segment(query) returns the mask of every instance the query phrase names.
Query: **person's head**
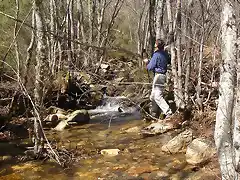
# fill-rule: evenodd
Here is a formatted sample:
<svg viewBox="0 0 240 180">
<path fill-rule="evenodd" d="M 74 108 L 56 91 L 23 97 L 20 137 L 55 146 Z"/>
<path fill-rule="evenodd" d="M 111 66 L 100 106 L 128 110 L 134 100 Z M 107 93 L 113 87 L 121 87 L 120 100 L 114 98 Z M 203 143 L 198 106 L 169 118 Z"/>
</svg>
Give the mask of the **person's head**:
<svg viewBox="0 0 240 180">
<path fill-rule="evenodd" d="M 157 39 L 155 43 L 155 49 L 162 50 L 164 49 L 165 43 L 162 39 Z"/>
</svg>

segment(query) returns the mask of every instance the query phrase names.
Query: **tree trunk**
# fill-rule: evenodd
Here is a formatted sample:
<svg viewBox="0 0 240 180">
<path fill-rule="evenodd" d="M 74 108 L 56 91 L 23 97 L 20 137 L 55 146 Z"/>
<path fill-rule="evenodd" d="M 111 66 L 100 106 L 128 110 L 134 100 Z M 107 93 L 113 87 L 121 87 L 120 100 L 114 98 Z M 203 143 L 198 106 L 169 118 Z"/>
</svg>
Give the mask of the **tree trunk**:
<svg viewBox="0 0 240 180">
<path fill-rule="evenodd" d="M 179 107 L 181 100 L 179 99 L 178 92 L 178 76 L 176 67 L 176 63 L 175 58 L 176 58 L 175 49 L 175 44 L 174 29 L 173 22 L 172 11 L 171 6 L 172 8 L 171 1 L 172 0 L 166 0 L 167 12 L 169 24 L 169 41 L 171 56 L 171 61 L 172 71 L 174 87 L 174 99 L 177 107 Z"/>
<path fill-rule="evenodd" d="M 222 0 L 222 21 L 221 25 L 222 29 L 222 54 L 223 64 L 221 70 L 220 86 L 219 89 L 220 93 L 216 117 L 216 121 L 214 137 L 218 153 L 219 161 L 223 180 L 232 179 L 238 179 L 238 175 L 234 167 L 233 153 L 232 130 L 232 125 L 234 98 L 234 94 L 236 67 L 236 48 L 235 44 L 237 37 L 236 23 L 236 19 L 232 5 L 228 0 Z M 236 146 L 238 150 L 239 150 L 239 146 Z M 238 114 L 238 111 L 235 112 Z"/>
<path fill-rule="evenodd" d="M 165 36 L 164 33 L 163 19 L 164 15 L 164 9 L 166 1 L 167 0 L 158 0 L 157 5 L 156 12 L 157 10 L 156 15 L 156 39 L 164 39 Z"/>
<path fill-rule="evenodd" d="M 182 88 L 183 90 L 182 79 L 182 57 L 181 37 L 182 36 L 181 31 L 182 30 L 181 25 L 181 7 L 182 5 L 181 0 L 178 0 L 177 3 L 176 21 L 176 28 L 175 26 L 176 32 L 176 38 L 177 56 L 177 63 L 178 67 L 177 74 L 177 96 L 178 94 L 177 101 L 177 107 L 183 109 L 185 106 L 183 94 Z"/>
<path fill-rule="evenodd" d="M 202 112 L 203 108 L 203 98 L 201 96 L 202 88 L 201 90 L 202 76 L 202 71 L 203 55 L 203 51 L 205 39 L 206 30 L 205 25 L 206 27 L 206 22 L 208 22 L 208 14 L 209 13 L 205 13 L 204 9 L 204 5 L 202 1 L 200 0 L 199 0 L 201 8 L 202 16 L 202 20 L 201 37 L 199 51 L 199 55 L 198 72 L 198 78 L 196 90 L 196 100 L 200 111 L 201 110 Z M 206 9 L 207 7 L 207 12 L 209 9 L 209 4 L 208 2 Z M 205 19 L 205 14 L 206 14 L 206 18 Z"/>
<path fill-rule="evenodd" d="M 90 46 L 93 42 L 93 34 L 94 36 L 93 32 L 95 31 L 93 31 L 95 19 L 96 1 L 97 0 L 88 0 L 88 25 L 89 23 L 88 32 L 89 30 L 88 41 L 88 42 Z M 86 59 L 85 57 L 84 66 L 88 66 L 90 63 L 92 66 L 93 62 L 91 62 L 91 56 L 88 56 Z M 91 47 L 88 47 L 88 54 L 92 54 L 92 50 L 93 51 Z"/>
<path fill-rule="evenodd" d="M 72 14 L 71 16 L 72 10 L 71 12 L 72 8 L 72 0 L 67 0 L 67 18 L 66 22 L 67 30 L 67 45 L 68 49 L 67 47 L 68 63 L 68 72 L 71 77 L 73 66 L 73 61 L 72 42 L 71 43 L 72 37 L 72 22 L 73 24 L 71 17 L 72 19 Z"/>
<path fill-rule="evenodd" d="M 88 43 L 91 44 L 93 40 L 93 26 L 94 22 L 95 6 L 95 0 L 88 0 L 88 14 L 89 18 L 88 16 L 89 20 L 89 30 Z"/>
<path fill-rule="evenodd" d="M 155 25 L 155 0 L 149 0 L 149 24 L 150 40 L 150 49 L 151 55 L 153 54 L 154 50 L 154 46 L 156 38 Z"/>
<path fill-rule="evenodd" d="M 146 11 L 147 1 L 144 1 L 143 5 L 143 9 L 142 7 L 139 18 L 137 24 L 138 22 L 137 29 L 137 36 L 138 50 L 138 54 L 141 54 L 143 50 L 144 49 L 145 49 L 144 45 L 145 33 L 146 35 L 145 31 L 146 27 L 145 22 L 146 22 L 147 14 L 145 11 Z"/>
<path fill-rule="evenodd" d="M 189 87 L 190 73 L 191 69 L 192 51 L 192 41 L 193 40 L 189 39 L 187 41 L 187 50 L 186 48 L 187 54 L 186 70 L 185 81 L 184 94 L 185 102 L 187 103 L 189 100 Z M 192 27 L 190 18 L 192 14 L 192 12 L 193 0 L 189 0 L 188 3 L 186 13 L 187 17 L 186 22 L 186 34 L 190 37 L 192 37 Z"/>
<path fill-rule="evenodd" d="M 75 37 L 74 28 L 74 21 L 73 16 L 74 16 L 73 12 L 74 6 L 74 0 L 71 0 L 69 6 L 69 13 L 70 27 L 70 31 L 71 47 L 72 59 L 72 63 L 74 63 L 75 57 L 75 46 L 74 41 Z"/>
<path fill-rule="evenodd" d="M 15 48 L 16 60 L 17 68 L 16 66 L 17 70 L 17 78 L 19 82 L 20 80 L 20 64 L 19 49 L 17 40 L 17 36 L 16 38 L 17 34 L 18 23 L 16 20 L 14 30 L 14 40 L 15 38 L 14 42 Z M 16 0 L 16 14 L 15 18 L 18 19 L 19 13 L 19 0 Z"/>
<path fill-rule="evenodd" d="M 49 55 L 50 59 L 50 66 L 52 74 L 54 75 L 55 71 L 56 58 L 55 51 L 55 41 L 54 34 L 56 34 L 56 26 L 55 24 L 56 20 L 55 22 L 56 12 L 55 14 L 56 10 L 56 7 L 55 0 L 50 0 L 50 52 L 49 50 L 50 56 Z"/>
<path fill-rule="evenodd" d="M 46 38 L 44 28 L 43 18 L 42 13 L 43 9 L 41 0 L 34 0 L 33 3 L 33 7 L 35 12 L 36 28 L 36 45 L 37 43 L 36 52 L 36 76 L 34 93 L 35 97 L 35 103 L 36 107 L 40 113 L 41 114 L 41 110 L 43 106 L 44 88 L 44 84 L 46 83 L 46 79 L 43 77 L 48 77 L 49 72 L 48 74 L 49 69 L 48 62 L 46 55 L 47 55 L 46 48 Z M 35 118 L 34 126 L 35 136 L 35 145 L 34 149 L 36 154 L 40 153 L 43 147 L 43 133 L 40 124 L 41 119 L 41 115 L 40 115 L 39 119 Z"/>
<path fill-rule="evenodd" d="M 97 9 L 98 7 L 97 12 L 97 46 L 100 46 L 101 42 L 101 37 L 103 25 L 104 18 L 105 14 L 106 4 L 106 0 L 102 0 L 101 2 L 101 0 L 98 2 Z"/>
<path fill-rule="evenodd" d="M 26 87 L 26 86 L 28 82 L 28 77 L 30 66 L 30 64 L 33 52 L 33 48 L 35 40 L 35 30 L 33 29 L 32 28 L 31 39 L 29 46 L 27 50 L 27 56 L 24 68 L 23 79 L 23 83 L 25 87 Z M 32 16 L 32 27 L 34 28 L 36 27 L 35 12 L 33 9 Z"/>
<path fill-rule="evenodd" d="M 79 41 L 81 36 L 83 43 L 86 43 L 86 39 L 84 29 L 84 23 L 83 25 L 84 21 L 83 6 L 82 2 L 81 0 L 77 0 L 77 11 L 78 19 L 78 23 L 77 28 L 78 26 L 78 32 L 77 34 L 78 36 Z"/>
<path fill-rule="evenodd" d="M 235 167 L 235 169 L 238 173 L 238 178 L 240 178 L 240 142 L 240 120 L 239 122 L 240 114 L 240 59 L 238 55 L 237 62 L 237 84 L 236 91 L 235 106 L 234 108 L 235 112 L 235 116 L 233 124 L 233 150 L 234 154 L 233 159 L 233 163 Z M 236 51 L 236 48 L 233 50 Z M 232 54 L 235 55 L 237 54 Z"/>
</svg>

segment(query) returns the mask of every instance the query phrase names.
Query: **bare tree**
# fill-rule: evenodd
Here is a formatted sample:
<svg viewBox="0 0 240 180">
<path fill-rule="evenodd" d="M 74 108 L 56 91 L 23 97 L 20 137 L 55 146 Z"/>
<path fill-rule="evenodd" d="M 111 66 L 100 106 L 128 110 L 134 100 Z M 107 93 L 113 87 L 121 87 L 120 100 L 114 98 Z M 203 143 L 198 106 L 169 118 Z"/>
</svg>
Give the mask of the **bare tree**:
<svg viewBox="0 0 240 180">
<path fill-rule="evenodd" d="M 101 42 L 101 36 L 102 38 L 101 34 L 104 32 L 102 32 L 103 26 L 103 24 L 105 13 L 107 2 L 106 0 L 99 0 L 97 3 L 97 7 L 96 5 L 97 9 L 97 46 L 101 47 L 100 46 Z"/>
<path fill-rule="evenodd" d="M 36 30 L 32 29 L 31 36 L 31 40 L 29 45 L 27 49 L 27 56 L 26 61 L 24 65 L 23 82 L 24 86 L 26 86 L 28 82 L 28 76 L 30 67 L 30 63 L 32 58 L 33 51 L 35 40 L 35 31 Z M 32 13 L 32 27 L 34 28 L 36 27 L 35 16 L 35 10 L 33 10 Z"/>
<path fill-rule="evenodd" d="M 221 68 L 220 88 L 219 89 L 220 92 L 218 106 L 216 117 L 216 121 L 214 137 L 218 153 L 219 161 L 223 180 L 232 179 L 239 179 L 239 174 L 235 171 L 239 168 L 234 167 L 235 162 L 234 157 L 234 153 L 233 146 L 238 153 L 239 150 L 239 139 L 237 140 L 235 139 L 239 137 L 239 129 L 237 130 L 239 123 L 239 111 L 237 106 L 236 109 L 235 126 L 234 130 L 238 132 L 238 133 L 232 131 L 233 116 L 234 98 L 234 91 L 236 80 L 236 43 L 237 35 L 236 22 L 236 18 L 234 10 L 233 5 L 230 1 L 226 0 L 222 0 L 222 25 L 221 23 L 222 31 L 222 54 L 223 64 Z M 236 154 L 237 161 L 239 164 L 239 154 Z M 233 144 L 232 133 L 234 134 L 234 144 Z M 238 96 L 239 94 L 239 88 L 238 90 Z"/>
<path fill-rule="evenodd" d="M 84 28 L 84 17 L 83 8 L 83 4 L 82 0 L 77 0 L 77 13 L 78 21 L 77 28 L 78 26 L 77 31 L 77 35 L 78 39 L 82 39 L 83 43 L 86 43 L 86 38 Z"/>
<path fill-rule="evenodd" d="M 49 1 L 50 9 L 50 40 L 49 45 L 50 43 L 49 52 L 49 58 L 50 66 L 52 74 L 56 73 L 55 72 L 56 56 L 56 52 L 55 54 L 56 45 L 55 47 L 56 42 L 54 36 L 55 33 L 56 35 L 56 19 L 55 21 L 56 15 L 56 5 L 55 0 L 51 0 Z"/>
<path fill-rule="evenodd" d="M 19 81 L 20 75 L 20 63 L 19 50 L 17 38 L 17 33 L 18 23 L 16 20 L 14 30 L 14 37 L 15 41 L 14 39 L 15 51 L 16 57 L 17 71 L 18 75 L 17 75 L 18 77 L 17 78 Z M 16 0 L 16 19 L 18 19 L 19 13 L 19 0 Z"/>
<path fill-rule="evenodd" d="M 185 102 L 188 102 L 189 98 L 189 87 L 190 73 L 191 69 L 192 51 L 192 40 L 190 39 L 188 39 L 187 42 L 186 50 L 187 54 L 186 68 L 185 81 L 184 94 Z M 192 12 L 193 0 L 189 0 L 187 1 L 186 20 L 186 34 L 188 34 L 191 38 L 192 36 L 192 26 L 190 16 L 191 18 Z"/>
<path fill-rule="evenodd" d="M 167 0 L 159 0 L 157 1 L 156 12 L 156 39 L 164 39 L 165 35 L 164 34 L 164 28 L 163 24 L 164 16 L 164 9 L 166 1 Z"/>
<path fill-rule="evenodd" d="M 182 73 L 182 51 L 181 40 L 182 32 L 181 34 L 182 29 L 181 14 L 182 3 L 181 0 L 177 0 L 176 18 L 175 22 L 176 26 L 176 39 L 177 57 L 177 66 L 178 64 L 177 73 L 177 88 L 175 92 L 177 92 L 177 107 L 181 108 L 183 109 L 185 105 L 184 100 L 183 94 Z"/>
<path fill-rule="evenodd" d="M 72 29 L 73 25 L 72 12 L 73 7 L 73 3 L 72 1 L 74 0 L 67 0 L 67 17 L 66 21 L 67 33 L 67 44 L 68 50 L 67 48 L 68 62 L 68 71 L 70 75 L 72 72 L 73 55 L 73 41 L 72 43 L 73 37 L 73 33 L 72 35 L 73 27 Z"/>
<path fill-rule="evenodd" d="M 176 21 L 179 17 L 180 11 L 179 13 L 181 4 L 178 0 L 178 6 L 176 13 L 176 15 L 175 24 L 173 20 L 172 14 L 172 5 L 170 0 L 166 0 L 167 12 L 169 24 L 169 43 L 171 55 L 171 62 L 173 79 L 174 87 L 174 97 L 176 105 L 178 108 L 182 106 L 183 105 L 183 101 L 182 97 L 183 97 L 181 88 L 178 88 L 182 85 L 180 84 L 179 83 L 179 76 L 181 73 L 180 71 L 178 74 L 177 67 L 176 57 L 175 46 L 176 45 L 175 38 L 175 29 L 174 24 L 176 25 L 176 22 L 177 22 L 177 28 L 179 28 L 181 27 L 178 27 L 180 22 L 178 22 Z M 179 50 L 178 54 L 179 56 L 181 52 Z M 180 56 L 178 60 L 181 61 Z M 178 32 L 178 35 L 180 35 L 180 32 Z M 179 41 L 178 39 L 178 45 L 180 42 Z"/>
<path fill-rule="evenodd" d="M 35 89 L 34 88 L 35 104 L 40 112 L 43 106 L 44 88 L 44 84 L 46 83 L 45 78 L 47 77 L 46 72 L 47 74 L 49 70 L 48 67 L 48 61 L 46 55 L 47 54 L 46 47 L 46 38 L 45 34 L 44 27 L 42 12 L 42 1 L 40 0 L 33 0 L 33 7 L 35 12 L 36 28 L 36 46 L 37 44 L 36 51 L 36 61 L 37 63 L 35 68 L 36 72 Z M 44 140 L 43 133 L 42 131 L 40 122 L 35 118 L 34 125 L 35 143 L 34 150 L 36 154 L 41 152 L 41 151 L 43 147 Z M 41 119 L 41 113 L 40 115 L 40 121 Z"/>
<path fill-rule="evenodd" d="M 154 51 L 154 45 L 156 38 L 155 25 L 154 21 L 155 23 L 155 0 L 149 0 L 149 26 L 150 38 L 149 36 L 150 42 L 150 49 L 151 55 Z"/>
</svg>

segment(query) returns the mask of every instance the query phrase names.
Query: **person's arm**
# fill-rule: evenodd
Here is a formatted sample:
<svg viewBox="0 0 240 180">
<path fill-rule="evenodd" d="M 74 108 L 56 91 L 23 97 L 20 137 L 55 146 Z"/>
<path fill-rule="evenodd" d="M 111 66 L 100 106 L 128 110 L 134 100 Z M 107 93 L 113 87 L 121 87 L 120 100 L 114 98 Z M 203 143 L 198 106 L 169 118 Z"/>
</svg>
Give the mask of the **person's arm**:
<svg viewBox="0 0 240 180">
<path fill-rule="evenodd" d="M 150 71 L 154 71 L 154 70 L 156 66 L 157 55 L 155 54 L 154 54 L 147 66 L 147 69 Z"/>
</svg>

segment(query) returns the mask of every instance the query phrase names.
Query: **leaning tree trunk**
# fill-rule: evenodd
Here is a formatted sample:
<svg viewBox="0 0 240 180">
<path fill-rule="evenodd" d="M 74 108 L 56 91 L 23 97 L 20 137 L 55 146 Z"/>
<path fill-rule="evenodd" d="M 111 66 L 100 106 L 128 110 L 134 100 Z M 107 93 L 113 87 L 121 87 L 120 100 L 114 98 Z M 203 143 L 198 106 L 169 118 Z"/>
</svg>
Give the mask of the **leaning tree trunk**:
<svg viewBox="0 0 240 180">
<path fill-rule="evenodd" d="M 33 0 L 33 7 L 35 12 L 36 28 L 36 46 L 37 44 L 36 51 L 36 63 L 37 63 L 35 68 L 36 72 L 35 89 L 34 88 L 35 104 L 37 109 L 41 112 L 41 110 L 43 106 L 44 86 L 45 81 L 46 81 L 45 77 L 47 77 L 47 74 L 49 70 L 46 48 L 46 38 L 44 28 L 42 12 L 42 1 L 40 0 Z M 43 134 L 41 126 L 41 116 L 37 119 L 36 117 L 34 123 L 35 145 L 34 150 L 36 154 L 40 153 L 43 147 Z"/>
<path fill-rule="evenodd" d="M 232 134 L 232 124 L 234 99 L 234 95 L 236 68 L 236 48 L 235 44 L 237 36 L 236 23 L 236 18 L 234 12 L 233 6 L 230 2 L 226 0 L 222 0 L 222 25 L 221 23 L 222 31 L 222 54 L 223 64 L 221 70 L 221 74 L 219 91 L 220 91 L 218 106 L 216 117 L 216 121 L 214 137 L 218 153 L 219 161 L 223 180 L 231 179 L 238 179 L 238 174 L 234 167 L 234 162 Z M 236 147 L 239 152 L 239 139 Z M 238 111 L 235 112 L 239 115 Z"/>
</svg>

